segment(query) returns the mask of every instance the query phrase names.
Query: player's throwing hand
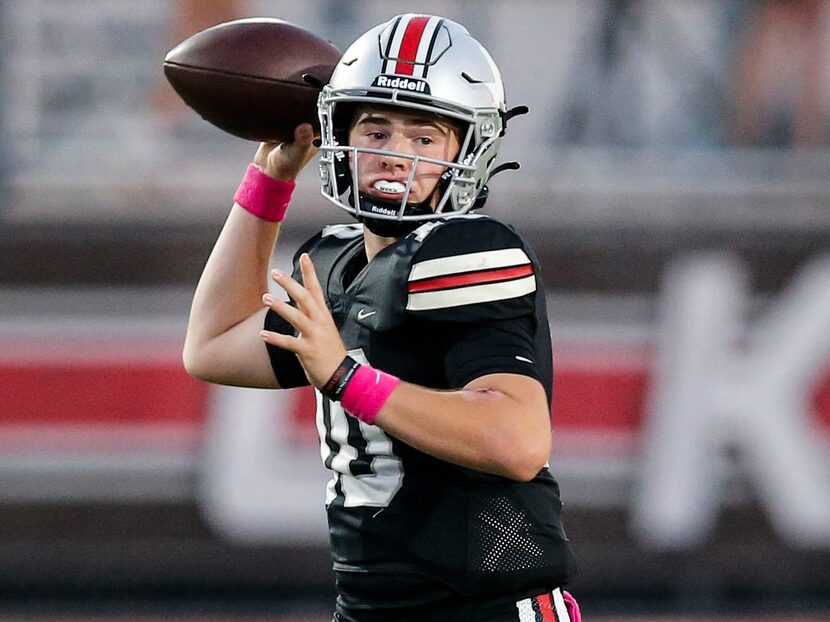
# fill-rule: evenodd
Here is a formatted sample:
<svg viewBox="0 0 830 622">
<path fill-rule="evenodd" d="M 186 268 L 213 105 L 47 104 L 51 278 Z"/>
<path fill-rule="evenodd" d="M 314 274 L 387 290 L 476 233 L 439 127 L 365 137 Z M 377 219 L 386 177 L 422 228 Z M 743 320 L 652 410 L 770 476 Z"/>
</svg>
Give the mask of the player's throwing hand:
<svg viewBox="0 0 830 622">
<path fill-rule="evenodd" d="M 261 143 L 254 158 L 254 164 L 271 177 L 287 181 L 294 181 L 300 172 L 317 152 L 313 144 L 314 132 L 311 124 L 302 124 L 295 128 L 293 142 L 265 142 Z"/>
</svg>

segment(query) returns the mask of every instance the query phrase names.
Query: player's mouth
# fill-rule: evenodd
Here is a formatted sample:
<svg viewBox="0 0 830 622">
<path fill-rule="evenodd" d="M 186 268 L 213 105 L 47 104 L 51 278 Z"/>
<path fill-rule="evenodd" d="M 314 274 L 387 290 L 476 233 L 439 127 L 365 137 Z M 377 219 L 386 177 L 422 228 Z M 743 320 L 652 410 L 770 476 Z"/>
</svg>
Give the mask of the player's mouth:
<svg viewBox="0 0 830 622">
<path fill-rule="evenodd" d="M 399 196 L 404 194 L 406 190 L 406 185 L 398 181 L 388 180 L 377 180 L 372 186 L 374 190 L 375 190 L 383 196 Z"/>
</svg>

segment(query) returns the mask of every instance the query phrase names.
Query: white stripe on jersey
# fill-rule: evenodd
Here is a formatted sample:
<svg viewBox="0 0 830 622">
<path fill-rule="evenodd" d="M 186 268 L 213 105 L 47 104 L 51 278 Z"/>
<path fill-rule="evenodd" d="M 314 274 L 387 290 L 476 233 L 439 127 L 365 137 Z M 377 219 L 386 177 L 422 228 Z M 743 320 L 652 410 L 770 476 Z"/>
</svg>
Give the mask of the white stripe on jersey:
<svg viewBox="0 0 830 622">
<path fill-rule="evenodd" d="M 422 311 L 460 306 L 471 304 L 491 302 L 519 297 L 531 293 L 536 290 L 536 276 L 532 275 L 525 278 L 501 282 L 443 290 L 409 294 L 406 309 L 413 311 Z"/>
<path fill-rule="evenodd" d="M 557 616 L 557 620 L 560 622 L 570 622 L 570 617 L 560 588 L 556 588 L 552 593 L 552 599 Z"/>
<path fill-rule="evenodd" d="M 515 603 L 519 614 L 518 622 L 536 622 L 536 616 L 532 606 L 532 598 L 527 598 Z"/>
<path fill-rule="evenodd" d="M 474 271 L 507 267 L 526 264 L 530 263 L 530 259 L 522 249 L 518 248 L 505 249 L 479 252 L 427 260 L 419 262 L 413 265 L 410 272 L 409 281 Z"/>
</svg>

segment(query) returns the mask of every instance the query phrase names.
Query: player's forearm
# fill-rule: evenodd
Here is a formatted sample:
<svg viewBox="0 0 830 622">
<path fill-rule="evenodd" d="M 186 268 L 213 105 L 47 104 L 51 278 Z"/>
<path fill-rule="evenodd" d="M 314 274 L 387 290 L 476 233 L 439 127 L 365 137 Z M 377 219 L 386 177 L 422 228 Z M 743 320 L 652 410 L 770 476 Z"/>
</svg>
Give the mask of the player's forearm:
<svg viewBox="0 0 830 622">
<path fill-rule="evenodd" d="M 535 381 L 527 378 L 527 383 L 519 382 L 523 395 L 508 394 L 498 390 L 484 390 L 472 387 L 457 391 L 436 391 L 405 383 L 398 385 L 378 414 L 376 424 L 392 435 L 427 454 L 455 464 L 521 481 L 531 480 L 549 459 L 551 438 L 547 405 L 543 390 L 531 386 Z"/>
<path fill-rule="evenodd" d="M 267 279 L 269 263 L 281 223 L 266 221 L 254 216 L 235 204 L 207 262 L 194 294 L 185 343 L 184 355 L 185 361 L 198 357 L 210 342 L 262 309 L 261 296 L 268 288 Z"/>
</svg>

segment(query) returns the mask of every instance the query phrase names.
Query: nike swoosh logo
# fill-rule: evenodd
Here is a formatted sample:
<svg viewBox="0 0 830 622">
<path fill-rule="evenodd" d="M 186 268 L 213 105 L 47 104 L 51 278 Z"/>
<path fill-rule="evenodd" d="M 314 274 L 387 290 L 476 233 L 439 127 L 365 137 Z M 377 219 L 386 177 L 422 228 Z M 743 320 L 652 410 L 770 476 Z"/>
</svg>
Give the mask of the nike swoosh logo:
<svg viewBox="0 0 830 622">
<path fill-rule="evenodd" d="M 376 310 L 370 311 L 366 311 L 364 308 L 360 309 L 357 315 L 357 319 L 359 320 L 363 320 L 377 313 L 377 311 Z"/>
</svg>

